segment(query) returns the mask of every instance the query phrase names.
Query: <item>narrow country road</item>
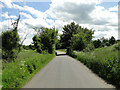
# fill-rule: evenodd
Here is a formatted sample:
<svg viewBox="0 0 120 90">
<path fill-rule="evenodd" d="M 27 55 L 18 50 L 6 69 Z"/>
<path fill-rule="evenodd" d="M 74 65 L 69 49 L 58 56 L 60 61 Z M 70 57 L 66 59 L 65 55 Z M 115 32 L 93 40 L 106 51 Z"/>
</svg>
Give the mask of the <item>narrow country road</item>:
<svg viewBox="0 0 120 90">
<path fill-rule="evenodd" d="M 88 68 L 78 61 L 72 58 L 67 55 L 64 55 L 64 53 L 58 51 L 57 53 L 60 55 L 57 56 L 48 64 L 33 77 L 23 88 L 113 88 L 113 86 L 108 84 L 103 80 L 96 75 L 88 69 Z"/>
</svg>

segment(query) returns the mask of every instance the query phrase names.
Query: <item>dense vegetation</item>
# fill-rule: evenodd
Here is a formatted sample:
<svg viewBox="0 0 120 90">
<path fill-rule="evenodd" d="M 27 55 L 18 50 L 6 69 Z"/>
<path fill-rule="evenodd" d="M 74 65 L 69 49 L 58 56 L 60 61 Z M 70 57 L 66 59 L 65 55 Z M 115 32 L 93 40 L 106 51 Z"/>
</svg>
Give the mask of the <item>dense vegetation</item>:
<svg viewBox="0 0 120 90">
<path fill-rule="evenodd" d="M 37 53 L 36 52 L 31 50 L 27 50 L 27 51 L 24 50 L 20 52 L 17 59 L 16 58 L 15 62 L 12 62 L 8 64 L 4 63 L 3 64 L 2 80 L 3 89 L 4 88 L 21 88 L 27 81 L 31 79 L 34 74 L 36 73 L 43 67 L 53 59 L 55 55 L 53 54 L 47 54 L 45 55 Z"/>
<path fill-rule="evenodd" d="M 53 58 L 55 53 L 55 49 L 60 49 L 60 51 L 68 52 L 67 53 L 67 54 L 77 59 L 83 63 L 91 69 L 100 76 L 105 79 L 109 81 L 117 86 L 120 86 L 120 59 L 118 56 L 120 48 L 120 46 L 117 42 L 113 36 L 112 37 L 108 39 L 102 38 L 96 40 L 92 40 L 93 38 L 94 31 L 91 29 L 83 28 L 77 24 L 73 22 L 64 26 L 63 29 L 63 34 L 59 35 L 59 40 L 58 37 L 58 32 L 59 31 L 54 28 L 50 28 L 40 27 L 41 28 L 36 27 L 38 31 L 36 35 L 32 38 L 33 40 L 33 44 L 27 45 L 22 45 L 23 41 L 20 45 L 20 40 L 17 29 L 18 23 L 20 18 L 18 18 L 15 23 L 13 29 L 3 32 L 1 36 L 0 37 L 0 42 L 2 36 L 2 50 L 3 62 L 2 60 L 3 65 L 2 70 L 3 70 L 2 77 L 3 84 L 3 88 L 15 88 L 22 87 L 27 81 Z"/>
<path fill-rule="evenodd" d="M 1 33 L 0 38 L 2 38 L 2 40 L 0 40 L 2 43 L 2 58 L 8 62 L 14 61 L 14 60 L 17 56 L 18 52 L 19 54 L 20 48 L 19 50 L 20 46 L 19 43 L 20 39 L 18 33 L 18 29 L 17 31 L 18 24 L 20 17 L 19 15 L 19 18 L 12 24 L 13 26 L 13 28 L 4 32 L 2 32 L 2 35 Z"/>
<path fill-rule="evenodd" d="M 44 27 L 40 28 L 41 31 L 37 33 L 38 34 L 34 36 L 33 39 L 34 45 L 37 51 L 37 52 L 42 53 L 51 53 L 51 54 L 55 53 L 55 46 L 57 41 L 57 37 L 58 31 L 54 29 L 56 28 L 50 29 L 52 28 L 48 29 L 50 28 L 42 28 Z"/>
<path fill-rule="evenodd" d="M 86 28 L 83 28 L 77 24 L 76 24 L 73 22 L 71 22 L 71 23 L 64 26 L 63 29 L 63 33 L 60 37 L 60 43 L 63 45 L 60 47 L 65 48 L 69 48 L 69 47 L 73 49 L 74 50 L 83 50 L 92 39 L 94 32 L 92 29 L 90 30 Z"/>
<path fill-rule="evenodd" d="M 4 88 L 19 88 L 23 86 L 28 80 L 44 66 L 51 60 L 52 60 L 55 55 L 55 43 L 56 45 L 58 31 L 53 28 L 51 29 L 42 27 L 41 29 L 40 27 L 41 32 L 38 32 L 33 38 L 34 45 L 30 44 L 32 45 L 25 46 L 27 45 L 22 45 L 26 37 L 25 37 L 23 41 L 21 41 L 18 34 L 18 29 L 17 31 L 18 24 L 20 17 L 19 15 L 19 18 L 12 24 L 13 26 L 13 28 L 9 30 L 2 32 L 2 34 L 0 36 L 0 41 L 2 41 L 2 62 L 1 61 L 0 63 L 2 63 L 2 86 Z M 0 78 L 1 80 L 1 76 Z M 37 53 L 38 52 L 40 53 Z"/>
<path fill-rule="evenodd" d="M 78 25 L 73 22 L 72 23 L 64 26 L 63 29 L 63 33 L 64 34 L 60 35 L 60 40 L 58 40 L 56 47 L 57 48 L 61 51 L 64 51 L 66 49 L 67 54 L 75 58 L 83 63 L 88 67 L 93 70 L 93 72 L 97 73 L 99 76 L 105 79 L 111 83 L 117 86 L 118 87 L 120 87 L 120 58 L 118 56 L 120 48 L 120 43 L 118 46 L 118 40 L 117 42 L 113 36 L 112 36 L 108 39 L 103 37 L 99 39 L 95 40 L 92 40 L 93 38 L 94 31 L 90 30 L 86 28 L 80 28 L 82 27 Z"/>
<path fill-rule="evenodd" d="M 113 45 L 109 47 L 102 48 L 98 48 L 93 51 L 87 52 L 82 52 L 84 51 L 79 52 L 75 51 L 71 53 L 71 56 L 82 62 L 84 64 L 89 68 L 93 70 L 93 72 L 97 73 L 99 76 L 105 79 L 111 83 L 117 86 L 118 87 L 120 87 L 120 65 L 119 67 L 120 60 L 119 62 L 120 58 L 118 56 L 118 52 L 120 49 L 120 44 L 118 47 L 118 44 L 114 44 L 116 45 Z"/>
</svg>

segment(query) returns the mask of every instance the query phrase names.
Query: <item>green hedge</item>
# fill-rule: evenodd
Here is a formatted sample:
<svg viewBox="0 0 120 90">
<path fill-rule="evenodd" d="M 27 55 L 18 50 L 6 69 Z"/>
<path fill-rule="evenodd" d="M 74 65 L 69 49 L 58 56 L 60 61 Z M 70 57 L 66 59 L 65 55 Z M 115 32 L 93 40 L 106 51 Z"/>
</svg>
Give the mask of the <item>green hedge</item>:
<svg viewBox="0 0 120 90">
<path fill-rule="evenodd" d="M 120 68 L 119 63 L 118 50 L 114 49 L 116 48 L 116 45 L 114 45 L 109 47 L 103 48 L 99 48 L 93 51 L 89 52 L 76 52 L 74 51 L 71 56 L 82 62 L 84 64 L 89 68 L 93 70 L 92 71 L 96 73 L 101 77 L 113 84 L 118 87 L 120 87 Z"/>
<path fill-rule="evenodd" d="M 21 88 L 25 83 L 31 79 L 34 74 L 35 74 L 43 67 L 52 60 L 55 56 L 54 54 L 47 54 L 45 55 L 36 53 L 32 51 L 24 51 L 26 52 L 21 52 L 19 56 L 18 57 L 15 62 L 10 63 L 5 66 L 2 72 L 2 82 L 3 88 Z"/>
</svg>

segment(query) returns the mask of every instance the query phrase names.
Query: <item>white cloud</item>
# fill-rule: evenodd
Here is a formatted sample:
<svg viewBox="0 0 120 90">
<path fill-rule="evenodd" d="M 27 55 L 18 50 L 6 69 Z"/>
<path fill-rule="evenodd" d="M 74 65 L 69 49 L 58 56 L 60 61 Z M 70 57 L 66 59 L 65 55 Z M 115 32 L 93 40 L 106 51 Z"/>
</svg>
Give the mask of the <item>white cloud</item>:
<svg viewBox="0 0 120 90">
<path fill-rule="evenodd" d="M 12 0 L 1 0 L 1 2 L 3 2 L 6 7 L 11 8 L 12 6 L 11 2 L 12 4 Z"/>
<path fill-rule="evenodd" d="M 118 11 L 118 5 L 110 8 L 109 7 L 109 11 Z"/>
<path fill-rule="evenodd" d="M 16 4 L 14 4 L 13 3 L 12 8 L 21 10 L 25 10 L 24 9 L 23 7 Z"/>
<path fill-rule="evenodd" d="M 34 18 L 30 15 L 22 12 L 20 12 L 20 15 L 22 15 L 27 18 L 29 19 L 33 19 Z"/>
<path fill-rule="evenodd" d="M 1 16 L 6 18 L 10 18 L 15 19 L 18 17 L 14 15 L 8 15 L 8 12 L 5 13 L 4 12 Z"/>
<path fill-rule="evenodd" d="M 116 38 L 117 40 L 117 29 L 114 29 L 119 27 L 117 27 L 118 25 L 118 13 L 116 12 L 111 12 L 111 11 L 106 9 L 102 6 L 98 6 L 97 4 L 101 2 L 97 2 L 94 0 L 91 1 L 93 2 L 86 1 L 88 0 L 80 1 L 82 0 L 78 0 L 72 1 L 74 0 L 67 1 L 69 0 L 63 0 L 58 2 L 54 0 L 52 0 L 52 4 L 49 6 L 51 6 L 49 10 L 46 11 L 47 14 L 48 12 L 48 16 L 52 16 L 51 17 L 56 19 L 54 24 L 61 29 L 60 27 L 61 27 L 65 24 L 62 22 L 67 22 L 74 21 L 85 27 L 89 27 L 90 29 L 92 28 L 97 31 L 94 33 L 98 33 L 101 34 L 102 37 L 103 35 L 108 37 L 112 36 L 112 33 Z M 59 19 L 59 23 L 58 21 Z M 63 23 L 60 23 L 61 22 Z M 101 30 L 103 31 L 100 31 Z"/>
<path fill-rule="evenodd" d="M 113 12 L 111 11 L 116 11 L 116 7 L 109 8 L 109 10 L 108 10 L 102 6 L 98 6 L 98 5 L 100 2 L 100 0 L 59 0 L 61 1 L 52 0 L 52 4 L 51 2 L 50 7 L 47 11 L 43 12 L 40 11 L 35 9 L 32 7 L 27 6 L 23 6 L 23 7 L 13 3 L 11 8 L 18 9 L 21 11 L 21 15 L 22 15 L 27 18 L 25 19 L 21 19 L 20 23 L 19 24 L 19 28 L 23 28 L 19 30 L 19 33 L 21 37 L 21 39 L 25 32 L 31 32 L 28 36 L 24 44 L 30 44 L 32 40 L 32 38 L 35 32 L 34 31 L 31 27 L 34 26 L 41 27 L 41 26 L 48 27 L 54 27 L 55 25 L 55 28 L 59 29 L 59 33 L 62 33 L 62 27 L 67 24 L 68 24 L 72 21 L 74 21 L 83 27 L 86 27 L 90 29 L 93 28 L 93 30 L 96 30 L 94 36 L 97 36 L 94 38 L 99 38 L 103 36 L 107 38 L 114 36 L 117 40 L 118 36 L 118 31 L 117 33 L 118 25 L 118 12 Z M 26 23 L 32 26 L 26 26 Z M 34 15 L 36 18 L 31 17 Z M 6 18 L 8 14 L 6 12 Z M 5 26 L 2 23 L 3 27 Z M 27 12 L 27 13 L 24 12 L 28 11 Z M 29 13 L 31 14 L 28 14 Z M 5 18 L 5 15 L 4 16 Z M 7 24 L 7 21 L 6 22 Z M 5 22 L 4 23 L 5 25 Z"/>
<path fill-rule="evenodd" d="M 37 17 L 44 17 L 44 13 L 33 8 L 28 6 L 24 6 L 24 10 L 27 11 L 33 15 Z"/>
</svg>

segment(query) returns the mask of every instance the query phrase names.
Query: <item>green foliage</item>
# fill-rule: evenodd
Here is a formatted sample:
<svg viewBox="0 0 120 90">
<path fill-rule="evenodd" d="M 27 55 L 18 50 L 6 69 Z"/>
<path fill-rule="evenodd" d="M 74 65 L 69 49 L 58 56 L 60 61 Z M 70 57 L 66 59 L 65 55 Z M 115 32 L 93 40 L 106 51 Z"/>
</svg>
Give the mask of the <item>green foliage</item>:
<svg viewBox="0 0 120 90">
<path fill-rule="evenodd" d="M 86 52 L 89 52 L 94 50 L 95 48 L 93 44 L 91 43 L 87 45 L 87 47 L 82 51 Z"/>
<path fill-rule="evenodd" d="M 20 42 L 19 36 L 16 29 L 15 31 L 13 28 L 13 30 L 2 32 L 2 36 L 1 34 L 2 40 L 2 48 L 3 52 L 2 57 L 7 60 L 10 61 L 14 59 L 15 57 L 16 59 L 17 54 L 17 52 L 16 54 L 19 44 L 19 40 Z"/>
<path fill-rule="evenodd" d="M 71 48 L 72 46 L 73 50 L 77 50 L 81 51 L 82 50 L 86 47 L 87 41 L 85 35 L 85 33 L 81 33 L 80 31 L 80 33 L 73 35 L 72 39 L 71 40 Z"/>
<path fill-rule="evenodd" d="M 34 45 L 31 45 L 30 43 L 29 48 L 29 49 L 34 50 L 35 50 L 35 49 Z"/>
<path fill-rule="evenodd" d="M 83 63 L 84 64 L 91 69 L 101 77 L 114 84 L 119 87 L 120 87 L 120 70 L 119 63 L 118 50 L 114 50 L 114 49 L 117 45 L 115 43 L 115 45 L 108 47 L 104 48 L 100 48 L 93 50 L 95 51 L 85 52 L 75 52 L 75 51 L 70 55 L 73 57 L 77 59 Z"/>
<path fill-rule="evenodd" d="M 103 36 L 101 39 L 100 37 L 101 43 L 101 47 L 110 46 L 109 41 L 109 40 L 104 38 Z"/>
<path fill-rule="evenodd" d="M 4 69 L 2 71 L 2 81 L 3 89 L 6 88 L 20 88 L 29 80 L 42 68 L 48 63 L 52 60 L 55 55 L 53 54 L 46 54 L 48 55 L 39 54 L 31 50 L 27 51 L 21 51 L 18 56 L 18 58 L 14 61 L 16 62 L 12 62 L 4 66 L 4 65 L 3 63 Z"/>
<path fill-rule="evenodd" d="M 94 34 L 94 31 L 90 30 L 86 28 L 83 28 L 77 24 L 76 24 L 73 22 L 69 23 L 71 24 L 66 25 L 63 27 L 64 31 L 63 32 L 63 36 L 62 34 L 60 38 L 61 40 L 62 46 L 64 46 L 64 48 L 67 48 L 71 46 L 74 50 L 83 50 L 86 46 L 86 44 L 90 43 L 90 42 L 93 37 L 92 35 Z"/>
<path fill-rule="evenodd" d="M 47 53 L 52 53 L 50 54 L 55 53 L 55 46 L 57 41 L 57 37 L 58 31 L 54 29 L 56 28 L 50 29 L 52 28 L 48 29 L 50 28 L 43 28 L 42 26 L 41 31 L 37 36 L 36 34 L 33 38 L 33 40 L 35 47 L 39 53 L 43 53 L 41 52 L 45 50 L 49 52 Z"/>
<path fill-rule="evenodd" d="M 114 45 L 114 50 L 116 50 L 120 51 L 120 43 Z"/>
<path fill-rule="evenodd" d="M 71 55 L 73 51 L 73 49 L 69 47 L 68 46 L 66 54 L 71 56 Z"/>
<path fill-rule="evenodd" d="M 112 45 L 115 44 L 116 41 L 114 37 L 113 36 L 109 39 L 109 43 Z"/>
<path fill-rule="evenodd" d="M 34 45 L 37 50 L 37 52 L 42 53 L 42 50 L 41 45 L 43 45 L 39 42 L 41 42 L 41 38 L 39 38 L 36 34 L 33 38 Z"/>
<path fill-rule="evenodd" d="M 100 39 L 96 39 L 98 40 L 94 40 L 93 43 L 94 47 L 97 48 L 101 47 L 101 43 Z"/>
<path fill-rule="evenodd" d="M 95 47 L 96 48 L 108 46 L 115 44 L 117 42 L 113 36 L 109 39 L 109 40 L 104 38 L 103 36 L 101 39 L 94 40 L 93 43 Z"/>
<path fill-rule="evenodd" d="M 59 39 L 58 39 L 56 43 L 56 49 L 61 49 L 62 48 L 62 44 Z"/>
<path fill-rule="evenodd" d="M 72 35 L 78 33 L 78 29 L 79 25 L 74 23 L 75 22 L 71 22 L 71 23 L 64 26 L 63 28 L 64 32 L 63 30 L 63 35 L 61 37 L 61 42 L 63 42 L 63 46 L 66 48 L 70 46 L 71 38 L 72 37 L 74 36 Z"/>
<path fill-rule="evenodd" d="M 34 45 L 30 45 L 32 44 L 28 45 L 22 45 L 22 48 L 26 50 L 35 50 L 35 49 Z"/>
</svg>

